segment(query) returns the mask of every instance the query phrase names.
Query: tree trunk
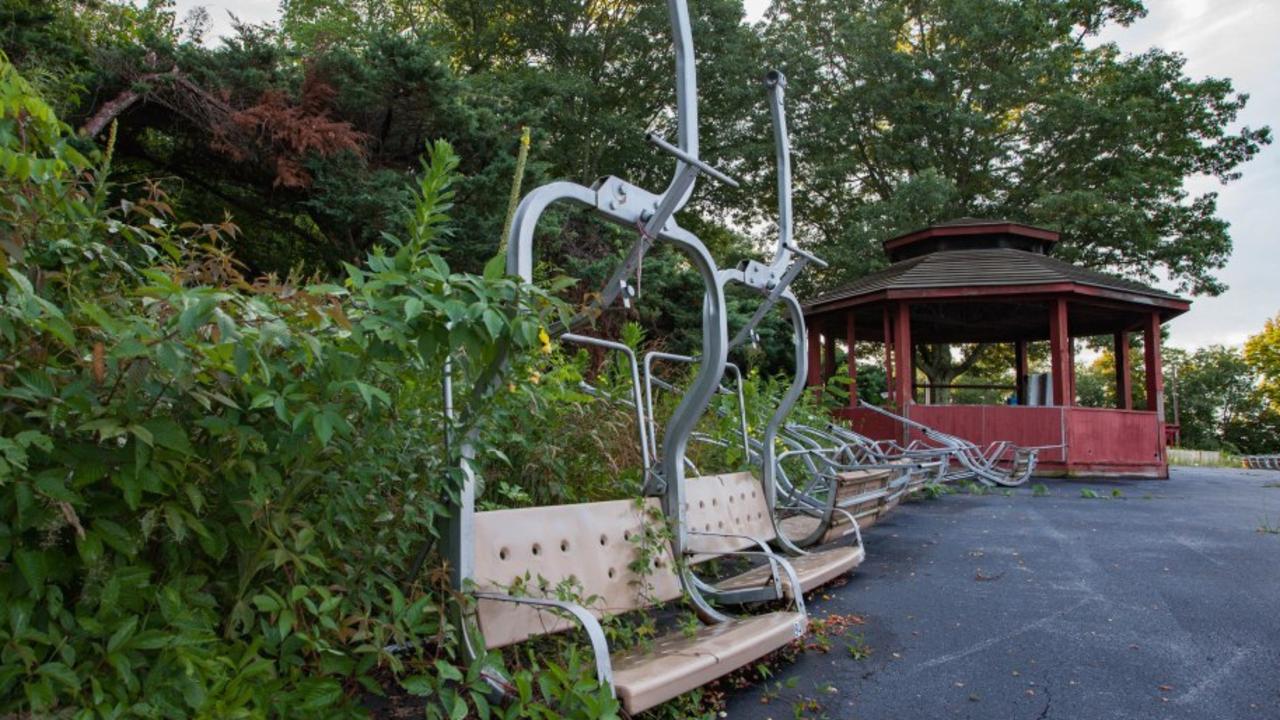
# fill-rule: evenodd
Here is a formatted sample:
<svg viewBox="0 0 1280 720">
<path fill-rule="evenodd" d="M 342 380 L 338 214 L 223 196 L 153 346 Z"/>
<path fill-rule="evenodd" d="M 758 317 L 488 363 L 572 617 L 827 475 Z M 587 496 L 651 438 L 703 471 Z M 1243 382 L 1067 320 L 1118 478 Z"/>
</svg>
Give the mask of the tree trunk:
<svg viewBox="0 0 1280 720">
<path fill-rule="evenodd" d="M 115 98 L 102 104 L 98 109 L 84 124 L 80 130 L 80 135 L 91 138 L 95 137 L 107 128 L 109 124 L 144 97 L 132 85 L 119 93 Z M 179 70 L 175 67 L 166 73 L 149 73 L 137 77 L 133 82 L 146 84 L 165 77 L 171 78 L 177 76 Z"/>
<path fill-rule="evenodd" d="M 950 388 L 941 386 L 949 385 L 970 369 L 981 359 L 989 345 L 982 343 L 968 346 L 958 362 L 953 357 L 950 344 L 922 344 L 917 344 L 917 367 L 925 376 L 930 387 L 927 396 L 931 404 L 946 404 L 950 398 Z"/>
</svg>

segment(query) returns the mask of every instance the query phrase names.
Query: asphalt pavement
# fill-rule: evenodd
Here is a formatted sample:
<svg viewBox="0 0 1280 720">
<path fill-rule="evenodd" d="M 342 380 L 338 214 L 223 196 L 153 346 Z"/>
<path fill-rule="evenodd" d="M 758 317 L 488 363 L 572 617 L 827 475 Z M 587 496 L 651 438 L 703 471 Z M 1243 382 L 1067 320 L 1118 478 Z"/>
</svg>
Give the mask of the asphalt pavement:
<svg viewBox="0 0 1280 720">
<path fill-rule="evenodd" d="M 1013 492 L 960 493 L 905 505 L 864 535 L 869 558 L 843 585 L 816 594 L 808 607 L 814 617 L 855 615 L 863 621 L 843 637 L 831 637 L 829 652 L 808 651 L 764 681 L 729 694 L 727 717 L 744 719 L 825 718 L 880 720 L 954 718 L 1014 720 L 1195 719 L 1218 718 L 1280 720 L 1280 471 L 1174 468 L 1170 481 L 1035 481 Z M 1041 482 L 1048 495 L 1032 489 Z"/>
</svg>

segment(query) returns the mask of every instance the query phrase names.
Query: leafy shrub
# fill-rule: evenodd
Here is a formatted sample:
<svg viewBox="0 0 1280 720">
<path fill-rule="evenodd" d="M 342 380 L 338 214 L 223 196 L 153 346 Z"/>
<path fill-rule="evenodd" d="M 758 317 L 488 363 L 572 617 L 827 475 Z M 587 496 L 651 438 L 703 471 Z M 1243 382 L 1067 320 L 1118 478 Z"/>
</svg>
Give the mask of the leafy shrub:
<svg viewBox="0 0 1280 720">
<path fill-rule="evenodd" d="M 412 560 L 426 549 L 459 481 L 445 447 L 440 371 L 449 356 L 464 392 L 505 344 L 519 361 L 541 348 L 539 330 L 559 308 L 546 294 L 504 277 L 492 262 L 483 277 L 453 273 L 431 246 L 445 231 L 455 156 L 444 142 L 431 147 L 405 238 L 390 238 L 336 284 L 267 277 L 249 283 L 218 243 L 233 225 L 174 225 L 163 189 L 149 185 L 140 200 L 109 205 L 106 179 L 111 153 L 79 153 L 74 138 L 6 60 L 0 62 L 0 403 L 0 713 L 85 717 L 317 717 L 358 712 L 361 695 L 382 693 L 388 677 L 405 677 L 400 692 L 425 697 L 429 716 L 459 716 L 484 705 L 478 669 L 459 671 L 441 571 L 412 574 Z M 460 392 L 459 423 L 484 423 L 490 408 L 482 393 Z"/>
</svg>

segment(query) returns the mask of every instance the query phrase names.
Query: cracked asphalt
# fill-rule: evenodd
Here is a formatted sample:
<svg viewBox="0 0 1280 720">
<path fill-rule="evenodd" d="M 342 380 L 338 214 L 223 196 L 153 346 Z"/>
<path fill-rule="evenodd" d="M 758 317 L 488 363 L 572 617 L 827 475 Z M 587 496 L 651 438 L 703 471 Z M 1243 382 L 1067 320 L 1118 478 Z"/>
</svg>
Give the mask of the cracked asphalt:
<svg viewBox="0 0 1280 720">
<path fill-rule="evenodd" d="M 1102 720 L 1107 719 L 1280 719 L 1280 534 L 1259 532 L 1262 525 L 1280 526 L 1280 492 L 1278 471 L 1175 468 L 1169 481 L 1043 481 L 1050 495 L 1035 496 L 1030 485 L 1012 493 L 958 494 L 907 504 L 865 535 L 868 559 L 843 585 L 818 592 L 808 605 L 812 616 L 858 614 L 866 621 L 845 638 L 833 637 L 829 653 L 807 652 L 767 680 L 728 695 L 728 718 L 832 718 L 870 720 L 929 718 Z M 850 645 L 871 650 L 866 659 L 856 659 Z M 1100 499 L 1083 498 L 1084 488 L 1094 489 Z"/>
</svg>

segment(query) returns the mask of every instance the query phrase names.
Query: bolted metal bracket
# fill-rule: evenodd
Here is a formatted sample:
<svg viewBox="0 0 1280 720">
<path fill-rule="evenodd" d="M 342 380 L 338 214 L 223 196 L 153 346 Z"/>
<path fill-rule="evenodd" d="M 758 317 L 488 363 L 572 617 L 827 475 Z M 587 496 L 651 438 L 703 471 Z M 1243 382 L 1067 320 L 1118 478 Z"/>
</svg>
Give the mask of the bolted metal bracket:
<svg viewBox="0 0 1280 720">
<path fill-rule="evenodd" d="M 661 496 L 665 494 L 667 489 L 667 482 L 655 467 L 647 475 L 642 491 L 643 495 L 648 496 Z"/>
<path fill-rule="evenodd" d="M 598 179 L 592 186 L 596 194 L 595 210 L 608 219 L 617 223 L 632 226 L 645 222 L 659 204 L 662 198 L 658 195 L 641 188 L 615 176 L 606 176 Z M 674 226 L 673 221 L 661 229 L 666 230 Z"/>
<path fill-rule="evenodd" d="M 778 272 L 776 268 L 754 260 L 746 260 L 739 264 L 739 269 L 742 273 L 742 280 L 745 285 L 752 288 L 767 292 L 777 287 L 779 281 Z"/>
</svg>

